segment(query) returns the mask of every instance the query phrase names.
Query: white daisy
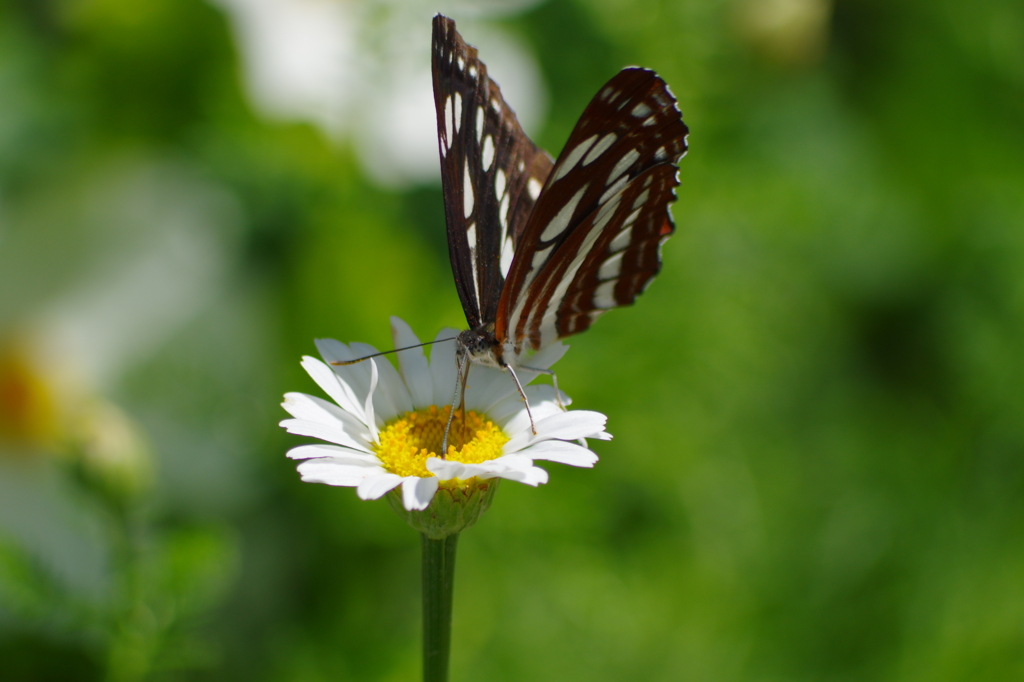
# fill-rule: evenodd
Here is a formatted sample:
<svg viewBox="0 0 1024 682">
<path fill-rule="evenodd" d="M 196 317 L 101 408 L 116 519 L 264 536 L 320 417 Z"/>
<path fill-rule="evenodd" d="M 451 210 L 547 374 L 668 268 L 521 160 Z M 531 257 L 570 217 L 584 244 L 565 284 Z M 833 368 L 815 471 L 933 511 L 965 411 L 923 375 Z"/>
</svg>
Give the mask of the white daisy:
<svg viewBox="0 0 1024 682">
<path fill-rule="evenodd" d="M 447 456 L 443 460 L 436 453 L 440 448 L 456 384 L 455 342 L 434 344 L 429 363 L 421 347 L 397 352 L 399 370 L 389 362 L 372 360 L 348 366 L 328 364 L 373 354 L 377 350 L 366 344 L 353 343 L 349 346 L 334 340 L 317 340 L 317 346 L 325 362 L 306 356 L 301 364 L 333 402 L 301 393 L 287 393 L 283 406 L 294 418 L 280 422 L 290 433 L 317 438 L 332 444 L 306 444 L 289 450 L 289 458 L 305 460 L 297 466 L 303 481 L 356 488 L 361 499 L 377 499 L 400 485 L 403 508 L 410 511 L 427 509 L 439 487 L 457 490 L 491 478 L 505 478 L 535 486 L 548 481 L 548 472 L 534 465 L 534 460 L 544 460 L 591 468 L 599 457 L 577 441 L 586 438 L 611 439 L 604 429 L 607 417 L 594 411 L 566 411 L 559 406 L 551 385 L 525 386 L 537 376 L 537 372 L 517 371 L 530 404 L 537 433 L 532 433 L 529 416 L 510 376 L 500 370 L 472 365 L 465 395 L 465 424 L 459 409 L 451 426 Z M 531 366 L 547 370 L 569 349 L 564 344 L 556 343 L 530 357 Z M 395 348 L 403 348 L 421 343 L 406 323 L 398 318 L 391 318 Z M 438 340 L 454 338 L 459 332 L 447 328 L 437 335 Z M 563 395 L 560 402 L 566 406 L 570 401 Z"/>
</svg>

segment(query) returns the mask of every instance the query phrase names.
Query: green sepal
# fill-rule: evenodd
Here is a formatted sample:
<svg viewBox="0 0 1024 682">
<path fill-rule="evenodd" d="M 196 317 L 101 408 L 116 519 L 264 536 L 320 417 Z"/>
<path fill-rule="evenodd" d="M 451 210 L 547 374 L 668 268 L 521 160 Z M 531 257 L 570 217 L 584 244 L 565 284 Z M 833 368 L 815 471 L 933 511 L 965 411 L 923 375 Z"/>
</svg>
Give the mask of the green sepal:
<svg viewBox="0 0 1024 682">
<path fill-rule="evenodd" d="M 431 503 L 424 511 L 409 511 L 404 508 L 400 488 L 393 489 L 386 496 L 393 509 L 409 523 L 414 529 L 432 539 L 444 539 L 474 525 L 477 521 L 490 506 L 500 479 L 496 478 L 486 479 L 471 478 L 465 481 L 458 481 L 461 485 L 449 488 L 444 484 L 438 489 Z"/>
</svg>

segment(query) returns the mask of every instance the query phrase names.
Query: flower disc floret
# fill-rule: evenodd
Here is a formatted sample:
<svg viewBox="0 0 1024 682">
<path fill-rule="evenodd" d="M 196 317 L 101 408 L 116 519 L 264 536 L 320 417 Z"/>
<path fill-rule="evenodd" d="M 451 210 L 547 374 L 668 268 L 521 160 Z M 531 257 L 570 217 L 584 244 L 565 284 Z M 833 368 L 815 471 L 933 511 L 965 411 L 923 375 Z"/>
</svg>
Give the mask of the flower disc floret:
<svg viewBox="0 0 1024 682">
<path fill-rule="evenodd" d="M 439 407 L 432 405 L 427 408 L 406 413 L 387 423 L 380 431 L 377 441 L 370 446 L 386 470 L 403 477 L 409 476 L 430 477 L 436 476 L 426 468 L 427 458 L 439 456 L 452 406 Z M 457 410 L 452 420 L 449 435 L 449 444 L 445 459 L 469 464 L 478 464 L 498 458 L 503 454 L 502 448 L 510 439 L 494 422 L 472 410 Z"/>
</svg>

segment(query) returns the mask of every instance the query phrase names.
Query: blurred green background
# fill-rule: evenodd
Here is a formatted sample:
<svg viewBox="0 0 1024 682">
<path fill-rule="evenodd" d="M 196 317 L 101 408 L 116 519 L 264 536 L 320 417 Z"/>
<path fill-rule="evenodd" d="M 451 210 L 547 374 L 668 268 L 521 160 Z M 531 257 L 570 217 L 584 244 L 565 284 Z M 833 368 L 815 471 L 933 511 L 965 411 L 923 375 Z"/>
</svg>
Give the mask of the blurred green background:
<svg viewBox="0 0 1024 682">
<path fill-rule="evenodd" d="M 556 154 L 589 98 L 620 67 L 635 63 L 656 69 L 671 84 L 692 131 L 663 272 L 636 307 L 616 312 L 577 339 L 557 370 L 576 407 L 605 412 L 615 441 L 594 444 L 602 460 L 593 471 L 552 465 L 546 487 L 503 486 L 489 515 L 462 536 L 455 597 L 452 680 L 923 681 L 1024 679 L 1024 8 L 1018 0 L 695 0 L 685 1 L 569 0 L 426 4 L 363 0 L 0 0 L 0 676 L 5 680 L 415 680 L 419 675 L 419 539 L 383 502 L 360 502 L 352 490 L 302 484 L 283 452 L 300 441 L 276 427 L 284 391 L 318 392 L 297 364 L 318 336 L 390 347 L 388 316 L 401 315 L 423 337 L 464 324 L 447 261 L 433 122 L 405 105 L 428 94 L 429 18 L 438 9 L 454 17 L 538 142 Z"/>
</svg>

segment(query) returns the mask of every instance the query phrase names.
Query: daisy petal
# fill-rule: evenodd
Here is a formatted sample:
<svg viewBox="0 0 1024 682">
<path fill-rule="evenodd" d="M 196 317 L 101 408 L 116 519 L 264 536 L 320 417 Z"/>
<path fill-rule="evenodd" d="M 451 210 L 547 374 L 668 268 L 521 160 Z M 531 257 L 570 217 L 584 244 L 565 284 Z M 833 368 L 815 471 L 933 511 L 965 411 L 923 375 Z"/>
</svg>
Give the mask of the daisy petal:
<svg viewBox="0 0 1024 682">
<path fill-rule="evenodd" d="M 508 470 L 506 466 L 499 464 L 497 460 L 476 464 L 468 464 L 437 459 L 444 464 L 436 465 L 436 476 L 441 480 L 467 480 L 474 477 L 485 479 L 498 477 Z"/>
<path fill-rule="evenodd" d="M 301 365 L 314 380 L 321 389 L 345 411 L 350 413 L 360 420 L 365 421 L 361 401 L 352 386 L 336 373 L 333 368 L 315 358 L 304 356 Z"/>
<path fill-rule="evenodd" d="M 379 498 L 402 483 L 403 479 L 402 477 L 392 473 L 382 471 L 380 474 L 376 476 L 366 478 L 357 486 L 357 495 L 364 500 L 374 500 Z"/>
<path fill-rule="evenodd" d="M 540 467 L 533 466 L 524 471 L 513 470 L 500 474 L 500 477 L 535 487 L 548 482 L 549 478 L 548 472 Z"/>
<path fill-rule="evenodd" d="M 331 457 L 337 459 L 350 459 L 354 461 L 364 461 L 379 464 L 379 460 L 375 454 L 359 451 L 349 448 L 317 443 L 298 446 L 290 449 L 287 453 L 287 457 L 294 459 L 306 459 Z"/>
<path fill-rule="evenodd" d="M 447 328 L 440 331 L 435 340 L 439 342 L 434 344 L 431 348 L 430 359 L 430 367 L 433 383 L 433 404 L 441 406 L 451 404 L 457 381 L 456 372 L 455 341 L 444 343 L 440 341 L 451 338 L 457 338 L 459 331 Z"/>
<path fill-rule="evenodd" d="M 476 390 L 467 390 L 467 405 L 472 409 L 478 409 L 489 412 L 490 408 L 509 397 L 514 396 L 521 400 L 513 379 L 507 373 L 493 368 L 478 366 L 471 371 L 470 380 L 470 389 Z M 569 347 L 564 343 L 558 342 L 545 348 L 524 360 L 524 364 L 516 368 L 516 376 L 524 387 L 524 391 L 529 395 L 527 386 L 542 373 L 530 368 L 548 369 L 568 351 Z M 534 404 L 531 399 L 531 410 Z M 470 394 L 474 400 L 470 402 Z"/>
<path fill-rule="evenodd" d="M 432 457 L 427 459 L 426 466 L 427 470 L 434 474 L 437 480 L 442 481 L 446 481 L 459 478 L 463 479 L 472 477 L 474 474 L 465 475 L 467 465 L 453 460 L 443 459 L 436 457 Z"/>
<path fill-rule="evenodd" d="M 285 419 L 278 424 L 290 433 L 315 438 L 339 445 L 353 447 L 353 438 L 339 426 L 331 426 L 319 422 L 297 419 Z M 363 448 L 357 444 L 359 450 Z"/>
<path fill-rule="evenodd" d="M 297 467 L 303 482 L 310 482 L 347 487 L 356 487 L 369 479 L 387 475 L 383 468 L 378 465 L 364 465 L 342 464 L 330 459 L 314 459 L 301 462 Z"/>
<path fill-rule="evenodd" d="M 371 379 L 367 398 L 365 406 L 365 410 L 367 418 L 367 425 L 370 431 L 370 436 L 372 441 L 377 441 L 379 434 L 376 423 L 376 418 L 374 412 L 373 396 L 377 385 L 379 377 L 375 360 L 371 358 L 369 360 L 371 371 Z"/>
<path fill-rule="evenodd" d="M 363 399 L 369 392 L 371 370 L 367 363 L 363 362 L 349 365 L 331 365 L 332 362 L 349 361 L 361 356 L 344 344 L 334 339 L 316 339 L 315 343 L 321 356 L 342 381 L 351 387 L 358 399 L 359 404 L 358 409 L 362 411 Z M 363 350 L 369 349 L 363 355 L 375 353 L 376 349 L 363 343 Z"/>
<path fill-rule="evenodd" d="M 528 457 L 516 454 L 503 456 L 497 459 L 477 464 L 466 464 L 438 458 L 429 458 L 425 466 L 441 480 L 448 480 L 457 479 L 464 480 L 474 477 L 484 479 L 500 477 L 535 486 L 548 481 L 548 475 L 546 471 L 533 465 L 532 460 Z"/>
<path fill-rule="evenodd" d="M 533 486 L 548 483 L 548 474 L 544 469 L 534 466 L 530 459 L 521 455 L 507 455 L 494 460 L 493 464 L 500 465 L 501 469 L 495 473 L 499 477 Z"/>
<path fill-rule="evenodd" d="M 566 354 L 570 347 L 562 342 L 557 342 L 535 353 L 531 356 L 523 359 L 518 371 L 520 378 L 525 385 L 531 382 L 538 376 L 547 372 L 537 372 L 536 369 L 547 370 Z"/>
<path fill-rule="evenodd" d="M 529 358 L 527 365 L 547 370 L 549 369 L 568 352 L 569 346 L 563 342 L 558 341 L 542 349 Z"/>
<path fill-rule="evenodd" d="M 433 404 L 433 385 L 428 362 L 422 347 L 414 347 L 397 353 L 401 373 L 410 394 L 414 409 L 419 409 L 427 407 Z M 420 342 L 407 323 L 397 317 L 391 317 L 393 343 L 396 348 L 406 348 L 412 346 L 417 346 Z"/>
<path fill-rule="evenodd" d="M 314 342 L 321 356 L 328 363 L 339 361 L 349 361 L 355 359 L 356 355 L 351 351 L 347 345 L 334 339 L 315 339 Z"/>
<path fill-rule="evenodd" d="M 468 408 L 478 411 L 486 411 L 492 405 L 511 395 L 519 396 L 512 376 L 508 373 L 498 369 L 471 363 L 467 381 L 466 402 Z"/>
<path fill-rule="evenodd" d="M 290 393 L 285 395 L 285 400 L 282 406 L 294 417 L 299 420 L 314 422 L 333 428 L 340 427 L 344 433 L 348 435 L 349 441 L 335 440 L 331 442 L 365 451 L 369 451 L 364 443 L 369 433 L 366 426 L 350 414 L 338 407 L 319 398 L 300 393 Z"/>
<path fill-rule="evenodd" d="M 517 394 L 512 394 L 487 410 L 488 415 L 501 426 L 506 433 L 515 434 L 530 428 L 530 420 L 521 397 Z M 539 421 L 549 416 L 563 412 L 554 397 L 554 390 L 552 386 L 547 384 L 526 387 L 525 392 L 529 401 L 531 412 L 535 421 Z"/>
<path fill-rule="evenodd" d="M 525 447 L 529 444 L 549 439 L 572 440 L 580 438 L 592 437 L 603 432 L 607 417 L 601 413 L 583 410 L 562 412 L 545 418 L 536 422 L 537 433 L 536 437 L 527 429 L 513 437 L 505 446 L 505 452 L 515 452 Z"/>
<path fill-rule="evenodd" d="M 384 423 L 401 414 L 413 410 L 412 401 L 405 383 L 393 365 L 386 358 L 379 358 L 375 361 L 378 374 L 378 380 L 374 396 L 375 413 L 379 422 Z M 370 344 L 352 343 L 349 348 L 361 358 L 377 352 Z"/>
<path fill-rule="evenodd" d="M 604 427 L 607 422 L 607 416 L 599 412 L 586 410 L 575 410 L 556 413 L 537 422 L 537 426 L 540 436 L 547 439 L 564 439 L 568 440 L 583 437 L 590 437 L 594 434 L 604 433 Z"/>
<path fill-rule="evenodd" d="M 402 487 L 403 506 L 410 511 L 427 509 L 439 485 L 439 480 L 435 477 L 420 478 L 415 476 L 410 476 L 403 480 Z"/>
<path fill-rule="evenodd" d="M 548 440 L 536 444 L 526 449 L 520 451 L 520 454 L 527 456 L 535 460 L 542 460 L 551 461 L 578 467 L 591 468 L 598 460 L 598 456 L 590 450 L 574 443 L 556 440 Z"/>
</svg>

